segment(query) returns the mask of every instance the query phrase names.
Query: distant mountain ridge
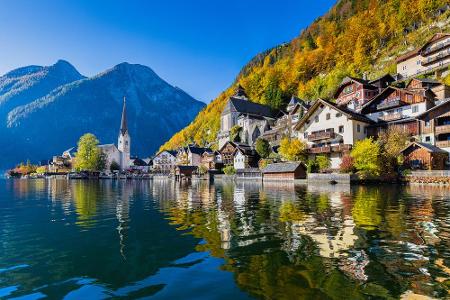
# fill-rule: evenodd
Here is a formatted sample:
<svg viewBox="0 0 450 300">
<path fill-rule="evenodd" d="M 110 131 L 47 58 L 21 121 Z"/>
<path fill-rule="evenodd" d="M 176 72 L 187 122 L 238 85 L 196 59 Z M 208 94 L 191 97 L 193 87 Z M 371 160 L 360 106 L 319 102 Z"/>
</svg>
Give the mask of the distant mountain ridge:
<svg viewBox="0 0 450 300">
<path fill-rule="evenodd" d="M 47 67 L 31 66 L 16 69 L 0 77 L 0 131 L 6 138 L 0 141 L 4 154 L 0 159 L 0 167 L 9 167 L 16 162 L 28 159 L 35 161 L 49 158 L 76 144 L 78 137 L 87 132 L 94 133 L 102 143 L 116 143 L 119 128 L 123 96 L 127 98 L 129 126 L 132 146 L 132 155 L 147 156 L 153 154 L 161 143 L 190 122 L 205 104 L 196 100 L 180 89 L 172 86 L 158 76 L 151 68 L 136 64 L 122 63 L 95 76 L 88 78 L 82 75 L 68 62 L 58 61 L 55 65 Z"/>
</svg>

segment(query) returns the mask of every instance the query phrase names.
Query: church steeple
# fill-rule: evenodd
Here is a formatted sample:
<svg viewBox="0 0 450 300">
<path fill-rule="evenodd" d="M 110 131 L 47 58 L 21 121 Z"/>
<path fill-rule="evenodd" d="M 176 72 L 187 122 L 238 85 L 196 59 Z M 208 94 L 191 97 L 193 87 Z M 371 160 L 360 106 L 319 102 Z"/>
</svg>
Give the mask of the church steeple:
<svg viewBox="0 0 450 300">
<path fill-rule="evenodd" d="M 127 115 L 126 106 L 126 97 L 124 97 L 123 104 L 122 116 L 121 121 L 121 126 L 120 131 L 122 135 L 126 135 L 124 134 L 128 133 Z"/>
</svg>

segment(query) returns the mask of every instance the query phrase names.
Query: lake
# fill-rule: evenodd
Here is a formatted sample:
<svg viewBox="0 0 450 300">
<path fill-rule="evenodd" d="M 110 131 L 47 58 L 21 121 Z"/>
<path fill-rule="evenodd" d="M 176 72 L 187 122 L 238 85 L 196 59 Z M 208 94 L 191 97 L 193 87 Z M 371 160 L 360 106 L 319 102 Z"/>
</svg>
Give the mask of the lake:
<svg viewBox="0 0 450 300">
<path fill-rule="evenodd" d="M 295 185 L 290 183 L 220 182 L 211 185 L 206 182 L 178 183 L 168 180 L 134 181 L 0 180 L 0 298 L 11 299 L 100 299 L 104 298 L 125 299 L 147 298 L 163 299 L 378 299 L 408 297 L 415 294 L 444 299 L 448 296 L 450 285 L 450 188 L 431 186 L 399 186 Z"/>
</svg>

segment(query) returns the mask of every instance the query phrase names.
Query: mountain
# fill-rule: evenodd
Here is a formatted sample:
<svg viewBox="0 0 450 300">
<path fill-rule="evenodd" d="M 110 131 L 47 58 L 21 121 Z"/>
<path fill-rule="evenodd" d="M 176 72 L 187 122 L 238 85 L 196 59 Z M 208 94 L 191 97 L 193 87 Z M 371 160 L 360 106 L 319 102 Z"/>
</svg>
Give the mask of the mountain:
<svg viewBox="0 0 450 300">
<path fill-rule="evenodd" d="M 54 89 L 62 85 L 85 78 L 69 63 L 60 59 L 57 63 L 51 66 L 29 66 L 16 69 L 0 77 L 0 114 L 2 117 L 13 108 L 30 102 L 30 101 L 44 96 Z"/>
<path fill-rule="evenodd" d="M 9 166 L 13 163 L 27 159 L 36 160 L 49 158 L 76 144 L 81 135 L 88 132 L 95 134 L 101 143 L 117 143 L 123 99 L 124 95 L 127 100 L 128 119 L 133 155 L 148 156 L 155 152 L 160 144 L 189 123 L 204 106 L 202 102 L 196 100 L 180 89 L 172 86 L 159 77 L 150 67 L 135 64 L 123 63 L 91 78 L 83 78 L 57 87 L 47 93 L 36 98 L 22 96 L 19 92 L 17 98 L 25 101 L 8 111 L 4 120 L 7 133 L 11 138 L 7 141 L 0 142 L 0 146 L 5 150 L 0 160 L 0 166 Z M 41 67 L 28 67 L 5 74 L 33 74 L 42 72 Z M 1 92 L 0 97 L 5 96 Z"/>
<path fill-rule="evenodd" d="M 435 33 L 450 30 L 450 6 L 447 0 L 411 0 L 407 1 L 397 0 L 340 0 L 325 15 L 317 19 L 291 41 L 275 47 L 259 54 L 244 66 L 231 86 L 210 103 L 196 118 L 191 124 L 176 134 L 159 149 L 172 149 L 193 141 L 200 145 L 214 144 L 220 125 L 220 115 L 229 96 L 231 96 L 237 84 L 243 85 L 251 100 L 277 108 L 284 108 L 291 96 L 294 95 L 302 99 L 329 98 L 345 76 L 361 77 L 365 73 L 371 79 L 388 72 L 396 73 L 395 58 L 400 55 L 421 45 Z M 442 80 L 450 81 L 450 77 Z"/>
</svg>

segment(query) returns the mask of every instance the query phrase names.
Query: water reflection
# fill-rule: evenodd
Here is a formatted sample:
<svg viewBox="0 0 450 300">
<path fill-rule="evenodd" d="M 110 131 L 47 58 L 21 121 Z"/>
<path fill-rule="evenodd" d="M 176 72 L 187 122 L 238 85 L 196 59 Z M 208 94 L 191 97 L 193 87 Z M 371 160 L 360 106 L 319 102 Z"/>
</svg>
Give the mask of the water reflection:
<svg viewBox="0 0 450 300">
<path fill-rule="evenodd" d="M 450 283 L 450 194 L 448 188 L 415 186 L 351 187 L 347 185 L 295 185 L 291 183 L 221 182 L 211 185 L 207 182 L 179 183 L 167 180 L 156 180 L 152 182 L 98 182 L 54 180 L 16 181 L 0 181 L 0 207 L 3 217 L 0 222 L 0 297 L 34 294 L 60 298 L 68 295 L 76 298 L 119 297 L 135 298 L 151 295 L 162 298 L 207 298 L 213 293 L 219 298 L 245 298 L 249 296 L 268 299 L 355 299 L 399 297 L 406 294 L 418 294 L 433 297 L 446 297 Z"/>
</svg>

